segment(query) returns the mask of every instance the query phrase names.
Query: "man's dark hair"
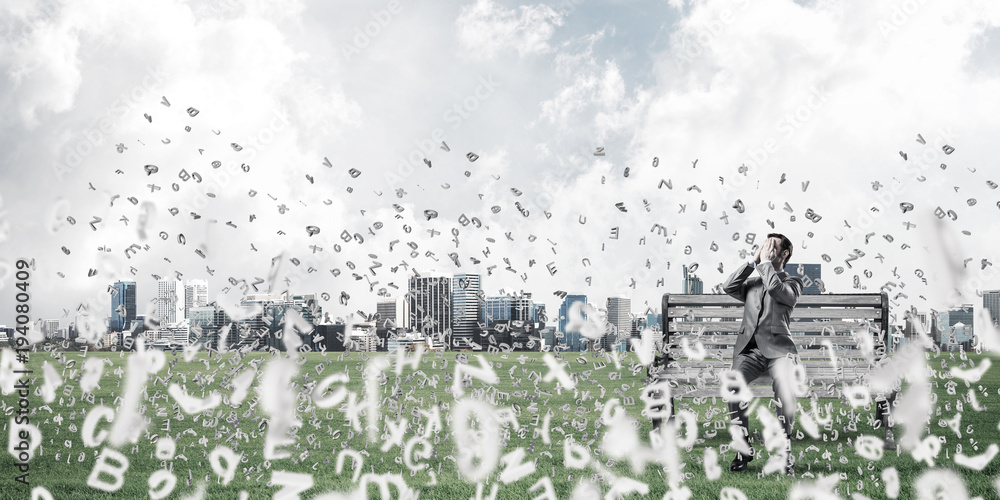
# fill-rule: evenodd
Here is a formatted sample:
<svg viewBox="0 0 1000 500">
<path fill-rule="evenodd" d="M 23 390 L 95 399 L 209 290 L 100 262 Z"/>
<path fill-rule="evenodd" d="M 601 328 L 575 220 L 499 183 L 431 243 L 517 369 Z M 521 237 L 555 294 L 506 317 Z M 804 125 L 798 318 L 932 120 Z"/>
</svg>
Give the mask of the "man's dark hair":
<svg viewBox="0 0 1000 500">
<path fill-rule="evenodd" d="M 785 236 L 779 233 L 769 233 L 767 236 L 768 240 L 773 237 L 781 240 L 779 251 L 778 250 L 779 255 L 786 250 L 789 252 L 787 257 L 783 262 L 782 260 L 782 265 L 787 264 L 791 257 L 792 256 L 793 248 L 792 242 Z"/>
</svg>

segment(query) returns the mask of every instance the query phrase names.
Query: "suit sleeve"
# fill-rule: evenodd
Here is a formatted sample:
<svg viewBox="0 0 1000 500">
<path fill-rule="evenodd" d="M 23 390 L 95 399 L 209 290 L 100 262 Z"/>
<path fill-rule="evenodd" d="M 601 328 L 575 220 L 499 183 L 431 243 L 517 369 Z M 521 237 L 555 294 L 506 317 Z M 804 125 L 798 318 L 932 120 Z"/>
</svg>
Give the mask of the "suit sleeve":
<svg viewBox="0 0 1000 500">
<path fill-rule="evenodd" d="M 794 277 L 789 277 L 783 281 L 779 278 L 770 261 L 763 261 L 755 267 L 760 274 L 768 294 L 776 301 L 790 307 L 794 307 L 802 291 L 803 286 L 800 278 Z"/>
<path fill-rule="evenodd" d="M 753 269 L 749 264 L 745 262 L 723 283 L 723 291 L 728 295 L 742 302 L 745 302 L 746 294 L 746 289 L 744 286 L 746 280 L 752 273 Z"/>
</svg>

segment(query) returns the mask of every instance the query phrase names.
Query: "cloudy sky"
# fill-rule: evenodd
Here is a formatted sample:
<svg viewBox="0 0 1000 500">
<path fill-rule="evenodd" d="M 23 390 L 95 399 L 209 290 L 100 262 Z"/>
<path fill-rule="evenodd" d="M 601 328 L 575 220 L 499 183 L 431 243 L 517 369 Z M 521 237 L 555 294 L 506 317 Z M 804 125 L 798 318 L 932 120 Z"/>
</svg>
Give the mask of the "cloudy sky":
<svg viewBox="0 0 1000 500">
<path fill-rule="evenodd" d="M 72 321 L 81 303 L 108 314 L 107 284 L 122 278 L 138 281 L 140 303 L 153 299 L 154 277 L 208 278 L 210 299 L 233 302 L 251 282 L 261 290 L 329 293 L 323 307 L 335 317 L 373 309 L 379 293 L 400 296 L 411 271 L 481 272 L 487 294 L 524 290 L 557 309 L 556 291 L 586 294 L 601 305 L 608 296 L 629 296 L 637 314 L 680 286 L 682 265 L 695 265 L 708 291 L 737 267 L 749 233 L 784 232 L 795 242 L 794 262 L 824 263 L 822 277 L 829 292 L 877 291 L 886 284 L 898 307 L 938 308 L 976 300 L 976 288 L 1000 288 L 996 273 L 1000 170 L 992 147 L 1000 130 L 1000 4 L 987 1 L 758 0 L 650 1 L 564 0 L 542 3 L 495 0 L 427 2 L 174 1 L 52 1 L 5 1 L 0 9 L 0 142 L 0 294 L 0 324 L 13 324 L 14 261 L 35 259 L 30 285 L 34 316 Z"/>
</svg>

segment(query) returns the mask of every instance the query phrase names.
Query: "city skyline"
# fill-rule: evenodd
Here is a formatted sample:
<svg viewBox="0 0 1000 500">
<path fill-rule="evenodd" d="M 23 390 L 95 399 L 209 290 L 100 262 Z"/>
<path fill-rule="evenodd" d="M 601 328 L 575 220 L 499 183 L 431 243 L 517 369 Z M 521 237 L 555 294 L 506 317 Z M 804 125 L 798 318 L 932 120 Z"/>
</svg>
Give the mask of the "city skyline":
<svg viewBox="0 0 1000 500">
<path fill-rule="evenodd" d="M 240 309 L 252 309 L 255 303 L 266 306 L 249 324 L 242 320 L 232 321 L 218 304 L 183 309 L 191 317 L 171 324 L 165 323 L 150 332 L 156 340 L 170 339 L 178 344 L 199 341 L 206 347 L 214 347 L 225 341 L 232 346 L 245 345 L 247 341 L 239 341 L 237 325 L 244 331 L 274 328 L 281 325 L 288 307 L 294 305 L 306 321 L 299 329 L 330 323 L 329 315 L 322 315 L 315 294 L 275 294 L 258 293 L 247 295 L 240 304 Z M 445 290 L 442 286 L 455 285 L 443 299 L 434 298 L 429 303 L 452 303 L 462 290 L 472 289 L 473 307 L 456 307 L 451 310 L 451 324 L 455 325 L 460 314 L 480 314 L 469 335 L 476 340 L 453 342 L 448 349 L 484 349 L 478 338 L 497 324 L 538 323 L 545 305 L 533 303 L 531 292 L 515 292 L 502 296 L 482 296 L 481 291 L 475 289 L 479 276 L 466 274 L 452 276 L 437 273 L 412 282 L 419 289 L 430 290 L 433 295 Z M 950 310 L 917 312 L 927 332 L 942 348 L 953 350 L 959 346 L 967 350 L 971 349 L 978 305 L 971 303 Z M 608 298 L 606 310 L 608 333 L 595 342 L 595 347 L 608 350 L 629 348 L 614 334 L 626 327 L 627 337 L 635 338 L 647 326 L 658 329 L 661 313 L 632 311 L 630 301 L 624 297 Z M 561 305 L 555 328 L 547 328 L 547 321 L 537 326 L 551 351 L 554 341 L 563 350 L 583 350 L 589 342 L 583 342 L 578 331 L 567 332 L 566 312 L 575 301 L 587 304 L 587 296 L 566 294 Z M 148 329 L 143 326 L 142 314 L 132 321 L 131 329 L 116 332 L 109 317 L 106 333 L 99 337 L 105 342 L 122 342 Z M 373 319 L 372 328 L 380 328 L 380 320 L 396 316 L 397 306 L 420 300 L 418 293 L 408 301 L 401 298 L 380 301 L 380 305 L 393 306 L 379 311 L 387 313 L 384 317 L 380 314 L 358 319 L 363 324 Z M 39 319 L 38 323 L 46 338 L 74 339 L 72 326 L 62 327 L 58 319 Z M 123 303 L 122 312 L 127 311 L 128 296 L 135 294 L 135 284 L 131 282 L 117 282 L 108 288 L 115 300 Z M 426 321 L 432 314 L 425 318 L 423 332 L 429 341 L 439 342 L 446 332 L 438 331 Z M 984 292 L 982 308 L 991 316 L 990 306 L 995 307 L 1000 290 Z M 389 340 L 408 331 L 419 334 L 422 330 L 396 324 Z M 260 347 L 283 346 L 283 342 L 269 336 L 259 338 Z M 907 338 L 916 333 L 909 322 L 896 322 Z M 227 327 L 225 338 L 219 336 L 221 327 Z M 448 324 L 438 318 L 431 325 Z M 364 340 L 383 344 L 387 339 L 376 340 Z M 261 312 L 271 319 L 262 321 Z M 275 302 L 280 309 L 272 308 Z"/>
<path fill-rule="evenodd" d="M 444 337 L 445 331 L 438 326 L 451 324 L 452 343 L 449 348 L 484 347 L 471 339 L 498 323 L 519 322 L 539 323 L 540 313 L 545 311 L 544 303 L 535 303 L 531 291 L 503 291 L 506 295 L 488 296 L 481 291 L 481 276 L 476 274 L 430 272 L 408 283 L 408 289 L 414 285 L 433 291 L 432 296 L 448 290 L 440 299 L 423 300 L 415 294 L 380 300 L 376 311 L 354 319 L 363 323 L 371 319 L 393 318 L 419 300 L 423 303 L 438 304 L 451 304 L 450 314 L 444 315 L 444 309 L 423 318 L 425 333 Z M 170 303 L 170 293 L 182 285 L 185 293 L 185 305 L 176 310 L 173 305 L 165 309 L 181 319 L 161 323 L 161 329 L 170 329 L 169 336 L 178 341 L 205 334 L 217 345 L 219 338 L 210 336 L 218 333 L 220 322 L 230 322 L 219 304 L 187 306 L 201 302 L 196 296 L 206 297 L 208 285 L 206 280 L 191 279 L 184 282 L 169 279 L 157 281 L 157 294 L 163 294 L 168 300 L 156 299 L 152 304 Z M 944 347 L 960 344 L 970 348 L 977 303 L 943 311 L 931 310 L 921 317 L 933 316 L 928 332 Z M 623 297 L 609 297 L 602 311 L 607 313 L 608 328 L 612 331 L 597 342 L 597 348 L 609 349 L 622 347 L 612 337 L 614 332 L 624 330 L 634 337 L 644 326 L 652 326 L 658 315 L 656 311 L 631 311 L 631 301 Z M 122 328 L 121 321 L 135 330 L 136 319 L 144 316 L 135 314 L 137 289 L 135 282 L 115 282 L 107 288 L 115 306 L 106 319 L 108 333 L 123 332 L 128 335 L 130 328 Z M 560 304 L 558 317 L 549 318 L 538 327 L 550 331 L 546 339 L 554 340 L 553 332 L 562 334 L 559 343 L 567 349 L 580 349 L 584 347 L 578 332 L 566 332 L 566 313 L 573 302 L 589 303 L 586 295 L 566 294 Z M 255 293 L 245 295 L 239 306 L 270 300 L 295 300 L 308 296 L 318 305 L 317 294 L 276 294 Z M 70 337 L 58 319 L 38 319 L 39 327 L 49 339 L 57 335 Z M 821 274 L 821 264 L 791 264 L 787 271 L 817 278 L 809 285 L 815 288 Z M 983 292 L 982 306 L 996 323 L 996 310 L 1000 305 L 1000 289 Z M 684 269 L 687 279 L 682 281 L 680 288 L 690 290 L 698 278 Z M 460 316 L 466 316 L 467 331 L 453 328 L 460 322 Z M 318 324 L 324 317 L 305 313 L 311 323 Z M 203 332 L 200 323 L 215 323 L 215 330 Z M 394 330 L 411 331 L 409 325 L 396 323 Z M 909 323 L 898 323 L 908 335 L 913 334 Z M 184 318 L 193 312 L 198 312 L 195 318 Z M 177 329 L 182 320 L 185 324 L 182 331 Z M 229 333 L 229 340 L 235 338 L 234 330 Z M 416 315 L 409 314 L 410 321 L 416 320 Z M 125 313 L 124 317 L 117 317 L 119 312 Z M 330 321 L 328 312 L 324 320 Z M 272 317 L 280 320 L 280 314 Z"/>
<path fill-rule="evenodd" d="M 155 315 L 157 311 L 173 310 L 175 319 L 178 315 L 182 317 L 187 311 L 186 303 L 192 295 L 192 289 L 189 285 L 194 282 L 203 290 L 198 292 L 199 300 L 205 300 L 209 303 L 215 303 L 207 300 L 214 296 L 222 296 L 218 293 L 214 294 L 210 293 L 208 284 L 211 280 L 203 278 L 192 278 L 185 280 L 162 279 L 157 281 L 151 281 L 159 287 L 160 283 L 167 283 L 166 288 L 181 291 L 176 295 L 179 301 L 173 303 L 173 307 L 169 306 L 172 295 L 167 291 L 161 300 L 159 290 L 155 297 L 144 302 L 136 300 L 136 316 L 143 316 L 143 304 L 145 308 L 145 316 Z M 803 293 L 819 293 L 820 286 L 826 286 L 824 281 L 821 285 L 822 267 L 831 264 L 815 263 L 799 263 L 791 262 L 784 271 L 806 278 Z M 664 290 L 645 306 L 653 310 L 658 309 L 659 297 L 670 288 L 670 282 L 664 282 L 658 290 Z M 547 300 L 556 306 L 553 310 L 558 310 L 562 304 L 557 294 L 553 294 L 550 298 L 544 298 L 539 301 L 537 296 L 533 299 L 548 308 Z M 691 272 L 689 280 L 681 279 L 678 293 L 684 293 L 689 282 L 699 284 L 700 279 Z M 344 307 L 344 315 L 338 315 L 334 312 L 334 317 L 346 317 L 346 315 L 355 315 L 364 309 Z M 225 282 L 223 289 L 230 294 L 240 289 L 229 282 Z M 335 295 L 331 294 L 331 300 L 326 302 L 329 311 L 337 309 Z M 463 275 L 464 273 L 450 273 L 438 271 L 428 271 L 428 273 L 442 276 Z M 380 297 L 366 313 L 370 315 L 375 314 Z M 136 285 L 136 297 L 143 296 L 144 288 Z M 497 292 L 505 292 L 505 296 L 515 296 L 517 292 L 507 291 L 501 288 Z M 855 293 L 856 289 L 843 289 L 834 293 Z M 990 289 L 983 292 L 984 301 L 987 296 L 997 296 L 997 291 L 989 295 Z M 482 283 L 487 282 L 489 277 L 480 277 L 480 286 L 482 291 Z M 400 292 L 395 298 L 402 299 L 405 295 L 405 290 Z M 686 270 L 687 266 L 682 266 L 681 273 L 682 279 Z M 62 322 L 71 321 L 68 317 L 59 317 Z M 634 315 L 647 312 L 646 309 L 641 311 L 633 311 Z M 895 313 L 900 321 L 902 321 L 902 312 Z M 600 300 L 601 294 L 592 294 L 595 299 Z M 993 316 L 994 322 L 998 321 L 1000 316 Z M 413 321 L 412 317 L 408 315 L 408 321 Z M 177 288 L 171 288 L 172 283 Z M 832 293 L 829 289 L 825 293 Z M 897 289 L 896 294 L 900 294 Z M 891 299 L 893 294 L 889 294 Z"/>
<path fill-rule="evenodd" d="M 159 289 L 156 297 L 147 300 L 144 304 L 155 306 L 159 303 L 175 303 L 175 312 L 180 313 L 191 307 L 194 287 L 198 289 L 195 307 L 207 305 L 208 285 L 208 279 L 191 279 L 189 280 L 162 280 L 156 281 L 157 285 L 164 282 L 168 292 L 175 290 L 171 285 L 179 283 L 184 292 L 184 300 L 183 305 L 173 300 L 161 300 Z M 794 263 L 789 263 L 785 270 L 790 274 L 808 278 L 814 277 L 819 278 L 822 274 L 822 264 Z M 994 320 L 1000 319 L 1000 289 L 996 290 L 986 290 L 982 292 L 983 304 L 989 311 Z M 688 290 L 695 289 L 701 280 L 694 273 L 689 273 L 684 265 L 682 273 L 688 276 L 681 283 L 679 292 L 665 291 L 661 293 L 694 293 Z M 529 292 L 523 290 L 517 291 L 507 291 L 501 288 L 497 291 L 503 295 L 490 295 L 490 297 L 504 296 L 513 298 L 525 294 L 536 303 L 538 297 Z M 428 276 L 450 277 L 465 276 L 477 276 L 482 283 L 482 275 L 462 273 L 450 274 L 432 270 Z M 137 297 L 143 288 L 136 286 L 136 281 L 114 282 L 107 287 L 113 298 L 119 291 L 111 292 L 111 289 L 116 287 L 118 283 L 131 283 Z M 819 280 L 811 280 L 806 283 L 803 293 L 817 293 L 820 285 Z M 559 298 L 578 295 L 586 299 L 587 295 L 568 294 L 553 294 L 555 303 L 561 308 L 565 300 Z M 376 305 L 389 300 L 397 301 L 405 298 L 405 291 L 394 297 L 376 299 Z M 254 292 L 255 295 L 266 294 L 266 292 Z M 287 288 L 280 293 L 290 293 Z M 144 302 L 133 299 L 136 304 Z M 845 290 L 837 293 L 851 293 Z M 990 306 L 986 306 L 988 301 L 992 301 Z M 232 286 L 226 286 L 227 291 Z M 375 308 L 369 314 L 376 312 Z M 599 299 L 602 295 L 596 295 Z M 149 311 L 155 314 L 155 310 Z M 481 287 L 477 293 L 482 291 Z M 539 304 L 545 305 L 543 301 Z M 114 312 L 114 307 L 110 310 Z"/>
</svg>

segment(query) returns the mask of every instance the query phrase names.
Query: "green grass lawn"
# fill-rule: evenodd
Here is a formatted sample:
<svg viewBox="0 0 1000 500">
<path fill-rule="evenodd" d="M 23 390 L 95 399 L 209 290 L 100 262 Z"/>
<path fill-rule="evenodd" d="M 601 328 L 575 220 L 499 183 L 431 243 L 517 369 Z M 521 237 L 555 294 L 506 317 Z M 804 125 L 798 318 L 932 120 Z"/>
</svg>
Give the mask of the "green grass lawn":
<svg viewBox="0 0 1000 500">
<path fill-rule="evenodd" d="M 444 389 L 452 385 L 456 353 L 424 353 L 419 370 L 436 383 L 436 388 L 407 366 L 399 378 L 390 367 L 379 387 L 379 438 L 369 443 L 364 432 L 353 432 L 341 404 L 325 410 L 312 405 L 309 387 L 333 373 L 349 373 L 347 388 L 362 397 L 364 362 L 360 353 L 308 354 L 288 390 L 302 409 L 290 459 L 264 461 L 263 415 L 259 392 L 263 368 L 276 356 L 264 353 L 214 355 L 200 354 L 191 362 L 167 352 L 167 366 L 148 379 L 142 403 L 148 424 L 138 443 L 117 448 L 130 462 L 122 488 L 111 494 L 87 486 L 87 479 L 107 442 L 92 448 L 83 447 L 81 411 L 93 407 L 80 391 L 80 369 L 85 358 L 75 352 L 60 353 L 61 360 L 41 350 L 31 355 L 33 423 L 42 431 L 42 450 L 31 460 L 30 483 L 46 487 L 55 498 L 148 498 L 150 475 L 163 468 L 170 469 L 178 481 L 169 498 L 184 498 L 204 483 L 206 498 L 272 497 L 279 488 L 267 486 L 274 470 L 311 475 L 314 484 L 301 497 L 310 498 L 329 492 L 348 492 L 355 489 L 349 459 L 342 475 L 335 472 L 337 454 L 348 447 L 364 455 L 363 473 L 398 474 L 423 498 L 466 499 L 476 496 L 476 485 L 457 473 L 455 438 L 448 424 L 456 399 Z M 642 425 L 637 432 L 647 447 L 652 423 L 640 414 L 644 369 L 634 374 L 635 358 L 627 355 L 619 371 L 601 355 L 564 353 L 567 369 L 580 375 L 576 390 L 555 391 L 556 383 L 540 380 L 549 372 L 539 354 L 486 355 L 500 379 L 493 387 L 477 379 L 466 391 L 467 397 L 494 396 L 498 407 L 511 409 L 520 425 L 500 424 L 501 456 L 523 446 L 527 463 L 537 463 L 535 472 L 508 484 L 500 483 L 497 498 L 535 498 L 543 492 L 527 490 L 545 476 L 551 480 L 558 498 L 568 498 L 581 479 L 590 479 L 607 494 L 609 476 L 598 469 L 648 484 L 650 499 L 665 496 L 667 474 L 655 463 L 636 473 L 626 461 L 610 459 L 601 446 L 606 427 L 598 423 L 599 407 L 612 398 L 635 400 L 623 408 Z M 679 399 L 677 410 L 687 409 L 698 415 L 698 440 L 690 451 L 680 450 L 684 483 L 694 498 L 719 498 L 723 487 L 737 487 L 751 498 L 784 498 L 797 481 L 814 481 L 817 474 L 840 474 L 839 494 L 846 499 L 858 491 L 869 498 L 887 498 L 880 472 L 892 466 L 898 471 L 902 498 L 914 498 L 913 481 L 930 468 L 905 453 L 888 452 L 876 463 L 861 458 L 849 444 L 860 434 L 882 436 L 868 424 L 871 411 L 859 410 L 856 431 L 847 430 L 852 408 L 837 400 L 821 400 L 834 403 L 836 439 L 826 431 L 827 440 L 806 438 L 792 443 L 797 462 L 797 478 L 761 475 L 767 455 L 752 462 L 748 471 L 737 474 L 727 471 L 733 452 L 721 454 L 717 463 L 723 470 L 720 480 L 708 481 L 702 461 L 705 447 L 717 449 L 730 441 L 727 429 L 716 429 L 715 421 L 727 422 L 723 400 Z M 973 387 L 988 410 L 976 412 L 965 402 L 959 437 L 946 426 L 967 389 L 961 380 L 954 395 L 948 394 L 943 378 L 936 389 L 941 415 L 931 416 L 930 433 L 946 438 L 935 466 L 954 470 L 962 477 L 971 497 L 998 498 L 992 484 L 1000 469 L 997 459 L 980 472 L 959 466 L 952 460 L 960 443 L 966 455 L 978 455 L 1000 438 L 996 400 L 1000 398 L 1000 376 L 995 366 Z M 409 419 L 403 442 L 417 435 L 427 422 L 416 409 L 428 410 L 438 404 L 445 430 L 432 437 L 428 469 L 412 474 L 403 463 L 403 452 L 397 445 L 382 453 L 384 423 Z M 179 383 L 193 397 L 204 397 L 213 389 L 229 398 L 232 378 L 259 357 L 262 362 L 246 399 L 238 406 L 223 404 L 202 413 L 184 414 L 167 392 L 170 383 Z M 119 353 L 88 353 L 109 360 L 93 400 L 117 410 L 116 398 L 124 394 L 127 362 Z M 244 454 L 231 483 L 222 486 L 206 455 L 220 444 Z M 12 457 L 5 452 L 0 460 L 0 497 L 30 499 L 30 489 L 14 481 L 16 470 Z M 593 461 L 583 470 L 564 466 L 564 435 L 589 448 Z M 46 361 L 56 367 L 64 381 L 52 403 L 43 403 L 39 389 L 43 386 L 42 363 Z M 153 437 L 171 436 L 177 443 L 173 460 L 156 459 Z M 944 376 L 950 367 L 963 364 L 957 354 L 945 353 L 928 364 Z M 532 434 L 546 413 L 551 413 L 549 446 Z M 8 436 L 16 394 L 2 397 L 8 415 L 2 435 Z M 499 464 L 485 480 L 484 497 L 506 467 Z M 112 428 L 103 419 L 97 430 Z M 763 430 L 755 417 L 751 428 Z M 378 496 L 376 487 L 369 488 L 369 496 Z M 972 355 L 977 364 L 985 357 Z"/>
</svg>

